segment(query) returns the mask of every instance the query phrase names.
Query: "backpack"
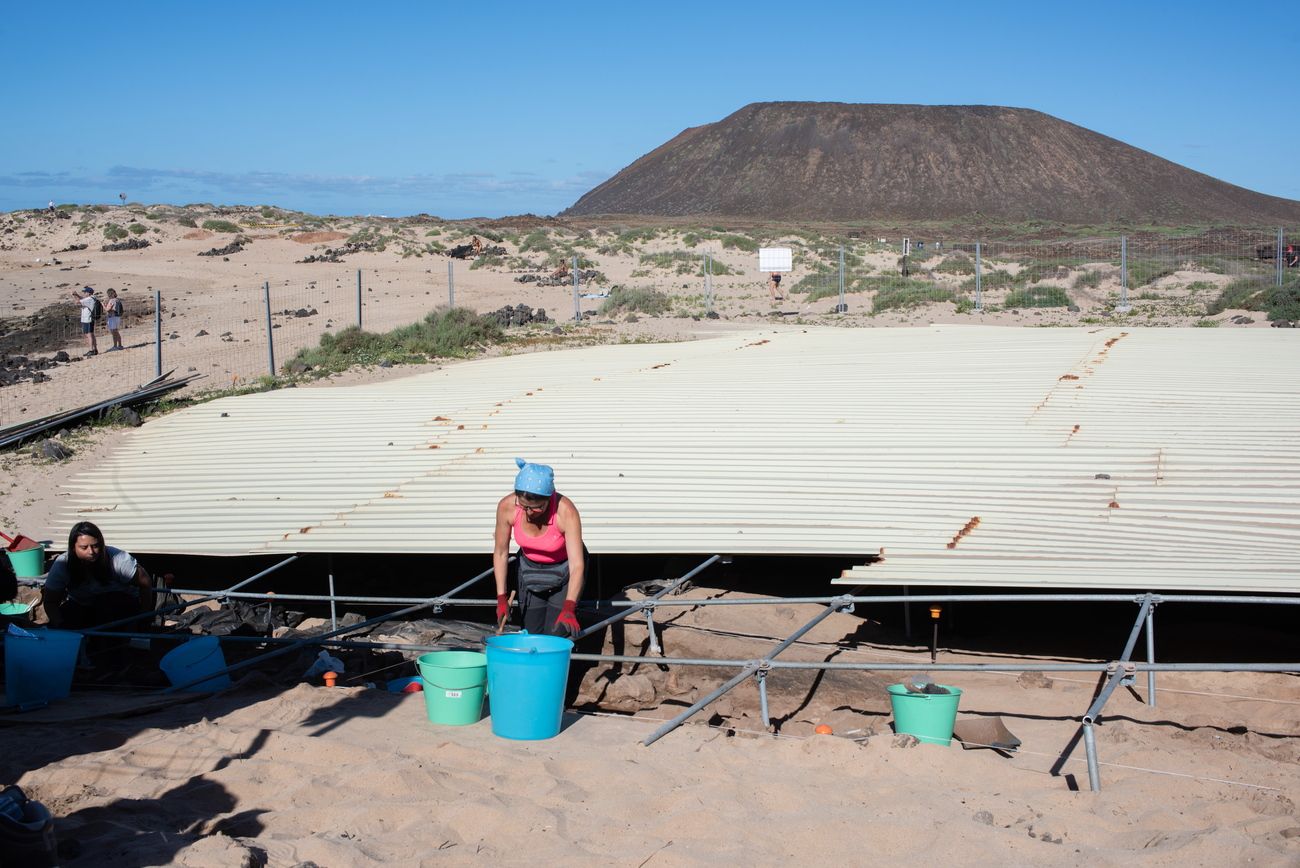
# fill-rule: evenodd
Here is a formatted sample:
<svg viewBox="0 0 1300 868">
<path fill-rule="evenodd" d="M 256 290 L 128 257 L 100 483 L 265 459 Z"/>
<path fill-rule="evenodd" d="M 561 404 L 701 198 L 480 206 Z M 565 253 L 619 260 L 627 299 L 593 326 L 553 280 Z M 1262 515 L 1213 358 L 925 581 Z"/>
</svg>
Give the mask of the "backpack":
<svg viewBox="0 0 1300 868">
<path fill-rule="evenodd" d="M 104 311 L 103 305 L 97 297 L 93 297 L 93 301 L 94 303 L 92 309 L 92 320 L 95 321 L 102 319 Z"/>
</svg>

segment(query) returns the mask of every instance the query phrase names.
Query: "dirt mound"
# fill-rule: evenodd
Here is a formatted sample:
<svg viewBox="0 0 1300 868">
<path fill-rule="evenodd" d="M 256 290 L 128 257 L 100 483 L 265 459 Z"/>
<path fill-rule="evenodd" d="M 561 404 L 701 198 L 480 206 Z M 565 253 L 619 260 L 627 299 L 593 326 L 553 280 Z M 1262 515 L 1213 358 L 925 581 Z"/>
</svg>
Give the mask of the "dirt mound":
<svg viewBox="0 0 1300 868">
<path fill-rule="evenodd" d="M 290 240 L 304 244 L 324 243 L 344 239 L 349 236 L 345 233 L 328 231 L 311 232 L 301 233 L 289 236 Z"/>
<path fill-rule="evenodd" d="M 561 216 L 612 214 L 673 216 L 722 215 L 769 220 L 954 219 L 974 216 L 1009 220 L 1042 219 L 1073 223 L 1148 222 L 1175 224 L 1186 222 L 1292 223 L 1300 221 L 1300 202 L 1264 195 L 1219 181 L 1108 137 L 1036 111 L 995 106 L 928 106 L 784 102 L 752 104 L 716 123 L 688 129 L 584 195 Z"/>
</svg>

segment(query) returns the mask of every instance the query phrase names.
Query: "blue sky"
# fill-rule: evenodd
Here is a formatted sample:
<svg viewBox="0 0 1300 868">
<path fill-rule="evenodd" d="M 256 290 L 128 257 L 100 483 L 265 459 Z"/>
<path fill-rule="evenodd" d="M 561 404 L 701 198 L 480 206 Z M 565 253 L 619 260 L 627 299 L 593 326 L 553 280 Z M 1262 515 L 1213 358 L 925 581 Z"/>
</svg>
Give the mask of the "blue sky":
<svg viewBox="0 0 1300 868">
<path fill-rule="evenodd" d="M 13 3 L 0 18 L 0 102 L 7 126 L 0 138 L 0 211 L 61 202 L 116 202 L 119 191 L 138 202 L 272 204 L 320 213 L 401 215 L 423 212 L 449 217 L 551 214 L 686 127 L 713 122 L 751 102 L 776 100 L 1003 105 L 1036 109 L 1116 138 L 1202 172 L 1260 192 L 1300 200 L 1300 6 L 1293 2 L 1076 3 L 676 2 L 635 3 L 229 2 L 219 3 Z"/>
</svg>

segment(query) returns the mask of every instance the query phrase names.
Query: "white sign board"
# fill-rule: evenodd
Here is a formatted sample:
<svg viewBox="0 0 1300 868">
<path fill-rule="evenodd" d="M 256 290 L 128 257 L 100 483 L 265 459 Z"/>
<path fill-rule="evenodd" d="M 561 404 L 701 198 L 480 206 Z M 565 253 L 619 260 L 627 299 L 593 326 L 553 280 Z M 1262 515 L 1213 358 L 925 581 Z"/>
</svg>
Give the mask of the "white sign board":
<svg viewBox="0 0 1300 868">
<path fill-rule="evenodd" d="M 792 250 L 788 248 L 759 248 L 759 272 L 792 272 Z"/>
</svg>

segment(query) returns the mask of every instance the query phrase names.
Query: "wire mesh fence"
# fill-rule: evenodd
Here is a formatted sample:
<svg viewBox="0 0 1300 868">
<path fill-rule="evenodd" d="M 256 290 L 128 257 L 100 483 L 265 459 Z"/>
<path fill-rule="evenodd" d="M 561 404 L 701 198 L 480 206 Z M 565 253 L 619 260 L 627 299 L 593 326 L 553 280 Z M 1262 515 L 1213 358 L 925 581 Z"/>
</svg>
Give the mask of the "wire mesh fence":
<svg viewBox="0 0 1300 868">
<path fill-rule="evenodd" d="M 297 353 L 352 325 L 380 332 L 413 323 L 438 306 L 460 304 L 485 313 L 504 292 L 524 292 L 533 304 L 547 291 L 551 317 L 563 321 L 596 314 L 613 285 L 626 295 L 653 295 L 657 314 L 672 316 L 750 315 L 771 308 L 786 313 L 858 317 L 935 309 L 954 314 L 1003 312 L 1061 316 L 1052 324 L 1218 324 L 1205 319 L 1229 309 L 1268 310 L 1272 318 L 1300 319 L 1300 226 L 1253 230 L 1135 231 L 1131 234 L 1016 240 L 878 236 L 863 229 L 823 235 L 809 231 L 733 233 L 699 230 L 646 230 L 578 236 L 556 261 L 580 277 L 576 287 L 556 284 L 550 260 L 531 269 L 552 281 L 524 283 L 510 257 L 430 263 L 414 287 L 381 268 L 324 267 L 298 279 L 252 280 L 224 288 L 125 292 L 120 352 L 101 319 L 92 330 L 99 354 L 91 358 L 75 297 L 15 324 L 33 336 L 30 347 L 9 348 L 0 388 L 0 428 L 106 400 L 169 372 L 204 375 L 192 388 L 201 391 L 253 387 L 263 378 L 282 375 Z M 793 268 L 778 283 L 758 267 L 759 246 L 789 247 Z M 484 293 L 486 281 L 513 288 Z"/>
</svg>

